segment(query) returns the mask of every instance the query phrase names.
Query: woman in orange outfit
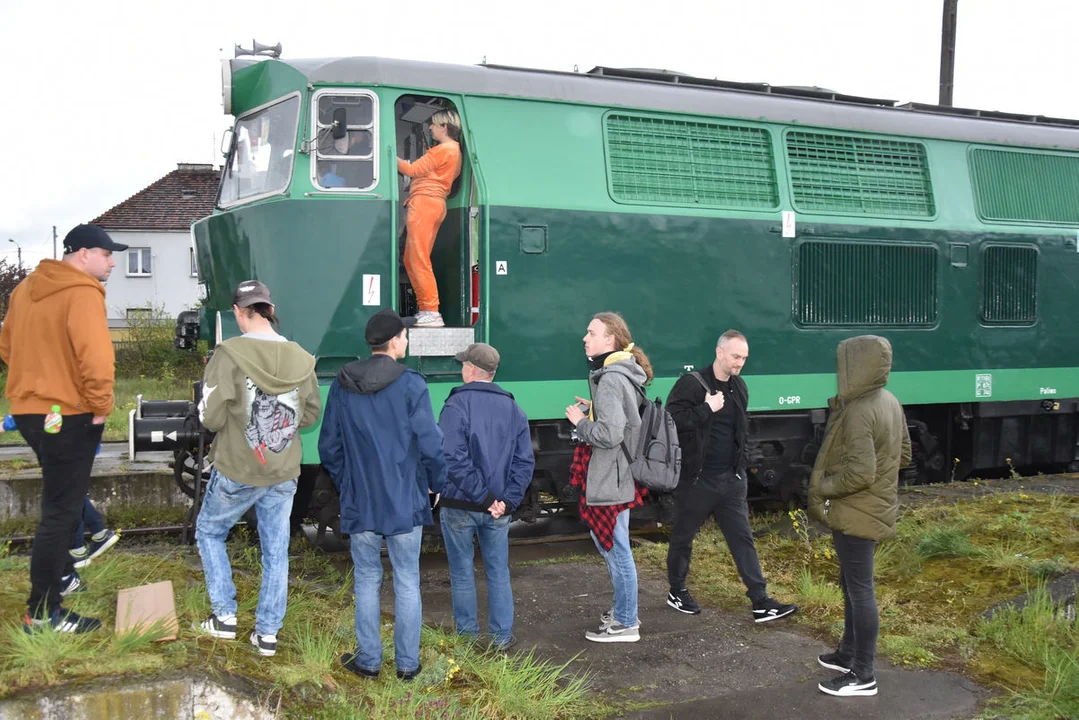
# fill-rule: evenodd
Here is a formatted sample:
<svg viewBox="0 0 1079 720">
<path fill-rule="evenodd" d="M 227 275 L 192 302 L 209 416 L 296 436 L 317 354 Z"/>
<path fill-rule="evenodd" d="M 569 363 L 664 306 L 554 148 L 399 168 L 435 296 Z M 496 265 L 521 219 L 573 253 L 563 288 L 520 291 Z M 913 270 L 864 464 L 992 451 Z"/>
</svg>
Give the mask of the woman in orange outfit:
<svg viewBox="0 0 1079 720">
<path fill-rule="evenodd" d="M 458 141 L 461 135 L 460 117 L 454 110 L 441 110 L 431 117 L 431 134 L 436 144 L 414 163 L 397 158 L 398 171 L 412 179 L 408 199 L 405 204 L 408 208 L 406 222 L 407 234 L 404 258 L 405 268 L 417 297 L 419 310 L 416 327 L 436 328 L 445 326 L 439 311 L 439 297 L 430 257 L 438 230 L 446 215 L 446 200 L 453 182 L 461 173 L 462 159 Z"/>
</svg>

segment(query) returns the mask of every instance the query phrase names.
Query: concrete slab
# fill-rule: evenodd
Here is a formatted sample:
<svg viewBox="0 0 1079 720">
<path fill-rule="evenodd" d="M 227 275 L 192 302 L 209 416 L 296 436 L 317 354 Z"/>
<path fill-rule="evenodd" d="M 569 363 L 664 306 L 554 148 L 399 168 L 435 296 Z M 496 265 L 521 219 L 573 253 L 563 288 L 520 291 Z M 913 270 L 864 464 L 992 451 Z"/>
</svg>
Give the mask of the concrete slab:
<svg viewBox="0 0 1079 720">
<path fill-rule="evenodd" d="M 665 606 L 667 583 L 662 573 L 642 572 L 639 579 L 640 642 L 632 644 L 597 644 L 585 641 L 584 632 L 598 625 L 601 613 L 611 607 L 613 597 L 606 569 L 590 542 L 511 548 L 511 559 L 516 563 L 525 558 L 546 564 L 515 565 L 512 572 L 515 597 L 517 651 L 536 650 L 538 656 L 591 675 L 593 688 L 613 701 L 654 706 L 618 716 L 640 720 L 662 719 L 765 718 L 792 716 L 808 719 L 862 718 L 896 720 L 973 717 L 989 691 L 954 673 L 895 669 L 882 660 L 878 664 L 879 695 L 874 698 L 837 699 L 821 694 L 815 685 L 834 674 L 816 665 L 816 656 L 831 649 L 785 620 L 759 627 L 750 620 L 748 600 L 743 614 L 708 608 L 699 616 L 682 615 Z M 431 559 L 421 568 L 424 619 L 427 624 L 453 628 L 449 575 L 444 564 Z M 485 591 L 481 568 L 478 577 L 481 629 L 485 622 Z M 384 611 L 392 615 L 392 595 L 386 582 L 383 595 Z M 559 557 L 587 554 L 595 561 L 558 562 Z"/>
<path fill-rule="evenodd" d="M 134 461 L 128 458 L 126 443 L 105 443 L 95 461 L 92 473 L 94 479 L 89 495 L 101 511 L 113 506 L 170 507 L 187 507 L 191 502 L 176 486 L 169 463 L 172 459 L 172 452 L 140 453 Z M 27 446 L 2 446 L 0 450 L 0 463 L 17 459 L 24 461 L 26 465 L 15 469 L 9 461 L 0 468 L 0 521 L 14 518 L 37 517 L 40 513 L 41 473 L 32 450 Z"/>
</svg>

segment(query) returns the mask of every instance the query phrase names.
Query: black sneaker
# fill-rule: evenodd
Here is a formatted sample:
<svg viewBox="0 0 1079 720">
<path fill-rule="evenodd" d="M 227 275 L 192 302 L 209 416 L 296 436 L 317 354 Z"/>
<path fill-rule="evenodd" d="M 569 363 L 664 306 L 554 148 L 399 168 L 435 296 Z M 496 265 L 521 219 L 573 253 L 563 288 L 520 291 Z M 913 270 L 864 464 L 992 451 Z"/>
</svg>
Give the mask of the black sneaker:
<svg viewBox="0 0 1079 720">
<path fill-rule="evenodd" d="M 410 682 L 416 678 L 422 670 L 422 664 L 410 671 L 403 671 L 398 669 L 396 674 L 398 679 L 404 682 Z"/>
<path fill-rule="evenodd" d="M 87 562 L 98 557 L 116 544 L 120 538 L 120 533 L 106 529 L 92 536 L 89 543 Z"/>
<path fill-rule="evenodd" d="M 359 651 L 342 655 L 341 660 L 342 664 L 346 669 L 360 677 L 368 679 L 377 679 L 379 676 L 379 669 L 369 670 L 360 666 L 357 661 Z"/>
<path fill-rule="evenodd" d="M 33 618 L 29 613 L 24 617 L 23 630 L 28 634 L 33 634 L 51 627 L 55 632 L 70 633 L 82 633 L 91 632 L 100 628 L 101 624 L 99 619 L 81 616 L 74 612 L 57 606 L 46 618 Z"/>
<path fill-rule="evenodd" d="M 261 635 L 256 632 L 251 633 L 249 640 L 251 644 L 257 648 L 260 655 L 266 657 L 275 656 L 277 647 L 277 639 L 276 635 L 270 634 Z"/>
<path fill-rule="evenodd" d="M 753 603 L 752 615 L 755 623 L 763 623 L 773 621 L 790 615 L 794 613 L 798 610 L 797 606 L 792 604 L 782 604 L 770 597 L 767 597 L 762 600 Z"/>
<path fill-rule="evenodd" d="M 76 572 L 73 572 L 68 575 L 62 577 L 60 583 L 60 594 L 62 598 L 72 594 L 88 591 L 87 585 L 81 581 L 80 575 Z"/>
<path fill-rule="evenodd" d="M 843 657 L 837 652 L 832 652 L 819 655 L 817 659 L 820 666 L 843 673 L 847 673 L 851 672 L 851 662 Z"/>
<path fill-rule="evenodd" d="M 818 684 L 819 690 L 826 694 L 841 697 L 874 696 L 877 694 L 877 684 L 874 678 L 860 679 L 853 671 Z"/>
<path fill-rule="evenodd" d="M 672 590 L 668 592 L 667 601 L 668 606 L 683 613 L 695 615 L 701 613 L 701 607 L 690 594 L 687 588 L 683 588 L 677 591 Z"/>
<path fill-rule="evenodd" d="M 73 548 L 69 550 L 69 553 L 73 561 L 74 569 L 80 569 L 90 564 L 91 560 L 89 556 L 89 551 L 85 545 L 78 548 Z"/>
<path fill-rule="evenodd" d="M 489 652 L 502 653 L 508 652 L 512 648 L 517 645 L 518 639 L 512 635 L 505 643 L 499 643 L 492 641 L 489 645 Z"/>
<path fill-rule="evenodd" d="M 197 625 L 196 629 L 201 630 L 217 638 L 230 640 L 235 639 L 237 624 L 235 615 L 221 617 L 211 614 L 208 618 Z"/>
</svg>

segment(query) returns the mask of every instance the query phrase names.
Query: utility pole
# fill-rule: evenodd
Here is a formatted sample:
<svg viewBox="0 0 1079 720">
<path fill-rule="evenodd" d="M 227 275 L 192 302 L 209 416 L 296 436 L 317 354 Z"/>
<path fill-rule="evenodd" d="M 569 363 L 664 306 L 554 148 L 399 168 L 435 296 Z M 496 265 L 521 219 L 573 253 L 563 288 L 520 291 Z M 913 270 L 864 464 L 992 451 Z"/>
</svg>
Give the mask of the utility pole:
<svg viewBox="0 0 1079 720">
<path fill-rule="evenodd" d="M 57 231 L 56 226 L 52 226 L 53 242 L 53 260 L 57 259 Z"/>
<path fill-rule="evenodd" d="M 941 49 L 939 95 L 939 105 L 948 107 L 952 106 L 953 100 L 956 35 L 957 9 L 958 0 L 944 0 L 943 9 Z"/>
</svg>

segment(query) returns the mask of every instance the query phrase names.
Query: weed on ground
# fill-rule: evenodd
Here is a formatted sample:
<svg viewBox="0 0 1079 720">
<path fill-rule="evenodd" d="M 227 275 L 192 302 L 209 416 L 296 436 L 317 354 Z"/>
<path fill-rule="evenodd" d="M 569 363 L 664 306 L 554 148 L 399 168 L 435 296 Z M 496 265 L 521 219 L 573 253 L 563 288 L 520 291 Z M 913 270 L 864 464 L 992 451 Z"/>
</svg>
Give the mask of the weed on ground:
<svg viewBox="0 0 1079 720">
<path fill-rule="evenodd" d="M 115 550 L 82 571 L 89 590 L 66 598 L 65 605 L 82 614 L 101 618 L 106 629 L 81 636 L 46 631 L 28 636 L 20 627 L 29 588 L 28 558 L 8 555 L 6 546 L 0 548 L 0 697 L 76 680 L 119 675 L 152 675 L 166 670 L 187 669 L 247 677 L 259 688 L 262 707 L 280 708 L 280 717 L 337 719 L 352 718 L 519 718 L 523 720 L 605 717 L 611 710 L 589 692 L 588 678 L 529 654 L 495 654 L 454 634 L 424 627 L 421 642 L 422 673 L 410 684 L 397 680 L 392 658 L 393 620 L 383 622 L 384 662 L 379 680 L 360 679 L 341 667 L 341 655 L 355 650 L 351 572 L 342 574 L 323 554 L 298 541 L 292 549 L 289 605 L 275 658 L 262 658 L 246 640 L 253 626 L 261 568 L 258 550 L 239 532 L 228 542 L 239 603 L 239 628 L 236 641 L 220 640 L 200 633 L 192 627 L 211 613 L 196 551 L 178 546 L 155 554 Z M 163 629 L 151 627 L 146 635 L 113 635 L 117 590 L 163 580 L 172 580 L 179 624 L 179 639 L 157 643 Z"/>
<path fill-rule="evenodd" d="M 1079 633 L 1074 622 L 1053 618 L 1049 601 L 1029 603 L 1023 612 L 998 613 L 991 622 L 982 617 L 984 612 L 1079 566 L 1079 497 L 1073 494 L 1044 495 L 1024 492 L 1019 482 L 1016 491 L 923 503 L 903 509 L 895 538 L 879 543 L 875 555 L 875 575 L 881 622 L 878 652 L 897 666 L 961 668 L 980 681 L 1008 690 L 1007 717 L 1039 719 L 1079 717 Z M 802 511 L 792 511 L 785 531 L 761 534 L 756 542 L 771 594 L 782 601 L 799 603 L 802 611 L 793 619 L 818 631 L 829 642 L 837 642 L 842 629 L 843 603 L 838 581 L 838 565 L 828 530 L 808 522 Z M 711 520 L 695 540 L 689 586 L 698 600 L 737 611 L 746 609 L 748 601 L 723 537 Z M 667 544 L 658 543 L 634 549 L 640 563 L 665 570 Z M 777 525 L 774 515 L 753 525 Z"/>
</svg>

